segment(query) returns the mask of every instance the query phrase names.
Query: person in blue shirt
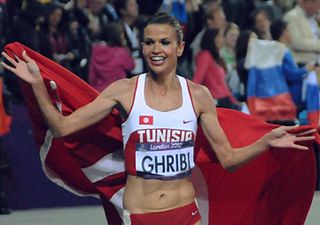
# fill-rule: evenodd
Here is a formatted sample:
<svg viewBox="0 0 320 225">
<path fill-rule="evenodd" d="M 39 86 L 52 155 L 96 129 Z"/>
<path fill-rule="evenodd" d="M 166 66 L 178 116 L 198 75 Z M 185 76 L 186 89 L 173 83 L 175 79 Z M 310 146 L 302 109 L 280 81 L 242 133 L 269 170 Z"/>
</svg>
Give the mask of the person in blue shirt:
<svg viewBox="0 0 320 225">
<path fill-rule="evenodd" d="M 282 64 L 282 70 L 285 76 L 288 86 L 291 95 L 294 102 L 297 107 L 297 113 L 301 112 L 305 108 L 303 103 L 302 96 L 302 92 L 303 80 L 311 70 L 319 70 L 319 67 L 316 66 L 315 62 L 308 62 L 304 67 L 299 67 L 292 54 L 288 47 L 285 53 Z M 270 29 L 271 35 L 273 40 L 277 41 L 285 45 L 285 46 L 289 46 L 291 42 L 291 36 L 289 31 L 287 27 L 287 23 L 280 19 L 275 21 L 271 25 Z"/>
</svg>

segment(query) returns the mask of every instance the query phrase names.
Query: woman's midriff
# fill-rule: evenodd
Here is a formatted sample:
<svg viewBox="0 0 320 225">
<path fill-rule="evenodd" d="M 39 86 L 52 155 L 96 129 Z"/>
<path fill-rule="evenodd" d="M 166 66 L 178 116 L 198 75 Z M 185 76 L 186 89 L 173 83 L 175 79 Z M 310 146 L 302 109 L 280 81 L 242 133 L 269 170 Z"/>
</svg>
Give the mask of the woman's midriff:
<svg viewBox="0 0 320 225">
<path fill-rule="evenodd" d="M 192 183 L 190 178 L 186 178 L 175 180 L 166 180 L 146 179 L 134 176 L 128 175 L 123 201 L 125 210 L 126 209 L 131 213 L 136 213 L 134 214 L 143 213 L 158 212 L 168 210 L 186 205 L 194 201 L 195 195 L 195 191 Z"/>
</svg>

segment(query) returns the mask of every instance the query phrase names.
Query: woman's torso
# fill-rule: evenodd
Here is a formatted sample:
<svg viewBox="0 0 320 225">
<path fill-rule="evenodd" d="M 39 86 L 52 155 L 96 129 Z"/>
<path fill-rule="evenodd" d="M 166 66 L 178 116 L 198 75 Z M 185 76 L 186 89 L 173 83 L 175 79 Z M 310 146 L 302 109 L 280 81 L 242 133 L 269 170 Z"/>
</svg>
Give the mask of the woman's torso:
<svg viewBox="0 0 320 225">
<path fill-rule="evenodd" d="M 128 110 L 128 117 L 122 125 L 126 164 L 126 168 L 128 176 L 124 198 L 124 207 L 131 212 L 138 213 L 161 211 L 185 205 L 193 201 L 195 196 L 194 189 L 190 178 L 191 170 L 194 166 L 193 153 L 193 147 L 195 139 L 197 127 L 197 117 L 194 110 L 187 82 L 184 78 L 179 77 L 180 88 L 179 92 L 171 96 L 164 97 L 150 98 L 145 90 L 146 75 L 141 75 L 137 80 L 135 91 L 135 96 L 130 110 Z"/>
</svg>

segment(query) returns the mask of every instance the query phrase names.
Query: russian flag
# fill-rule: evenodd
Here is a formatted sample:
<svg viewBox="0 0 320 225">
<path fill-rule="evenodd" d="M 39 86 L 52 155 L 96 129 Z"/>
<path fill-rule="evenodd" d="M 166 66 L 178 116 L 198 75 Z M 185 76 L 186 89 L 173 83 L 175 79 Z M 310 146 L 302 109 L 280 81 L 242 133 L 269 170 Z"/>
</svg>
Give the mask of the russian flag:
<svg viewBox="0 0 320 225">
<path fill-rule="evenodd" d="M 282 61 L 286 50 L 285 46 L 279 42 L 266 40 L 251 40 L 249 46 L 246 58 L 245 65 L 249 72 L 248 76 L 247 91 L 248 98 L 247 102 L 250 114 L 265 121 L 285 120 L 286 121 L 296 119 L 296 108 L 289 92 L 285 78 L 281 68 Z"/>
<path fill-rule="evenodd" d="M 319 97 L 320 99 L 319 92 L 319 88 L 317 76 L 315 72 L 310 72 L 308 75 L 306 82 L 306 96 L 305 96 L 307 112 L 308 119 L 310 124 L 315 127 L 319 127 L 320 106 L 320 102 Z"/>
</svg>

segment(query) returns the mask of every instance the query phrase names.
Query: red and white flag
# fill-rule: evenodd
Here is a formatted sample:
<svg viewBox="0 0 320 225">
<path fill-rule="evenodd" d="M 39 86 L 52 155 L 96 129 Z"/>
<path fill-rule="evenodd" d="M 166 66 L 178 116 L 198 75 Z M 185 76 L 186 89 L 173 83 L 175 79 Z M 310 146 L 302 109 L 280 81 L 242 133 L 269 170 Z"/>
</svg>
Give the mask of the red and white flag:
<svg viewBox="0 0 320 225">
<path fill-rule="evenodd" d="M 313 198 L 316 176 L 314 151 L 294 151 L 290 149 L 271 149 L 233 173 L 229 173 L 221 167 L 203 134 L 200 126 L 197 136 L 195 158 L 197 165 L 193 172 L 193 178 L 197 193 L 197 199 L 202 217 L 202 225 L 228 225 L 232 224 L 251 225 L 303 225 Z M 122 196 L 125 186 L 126 176 L 123 157 L 121 130 L 121 123 L 116 110 L 98 124 L 64 138 L 54 140 L 43 119 L 30 86 L 24 82 L 20 83 L 32 121 L 35 140 L 39 147 L 39 151 L 44 171 L 52 181 L 78 195 L 93 195 L 101 198 L 109 225 L 121 225 Z M 9 55 L 15 54 L 20 58 L 23 49 L 27 50 L 27 54 L 37 62 L 54 105 L 59 103 L 62 114 L 67 115 L 78 108 L 92 101 L 98 94 L 95 90 L 69 71 L 50 60 L 18 43 L 6 45 L 5 50 Z M 253 142 L 277 125 L 271 125 L 240 112 L 224 109 L 218 109 L 218 119 L 232 146 L 239 147 L 247 145 Z M 54 81 L 56 89 L 51 87 L 50 81 Z M 312 149 L 312 143 L 308 141 L 307 145 Z M 305 129 L 308 127 L 300 127 L 297 129 Z M 59 102 L 55 97 L 59 95 Z"/>
<path fill-rule="evenodd" d="M 153 116 L 147 115 L 140 115 L 139 118 L 139 125 L 153 125 Z"/>
</svg>

